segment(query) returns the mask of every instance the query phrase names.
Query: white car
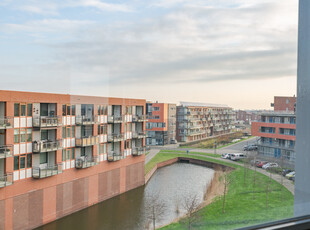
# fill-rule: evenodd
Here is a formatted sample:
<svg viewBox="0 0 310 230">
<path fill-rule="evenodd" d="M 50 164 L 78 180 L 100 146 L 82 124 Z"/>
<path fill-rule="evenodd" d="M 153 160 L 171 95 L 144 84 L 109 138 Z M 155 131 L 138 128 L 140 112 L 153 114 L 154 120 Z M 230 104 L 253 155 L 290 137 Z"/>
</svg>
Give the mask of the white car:
<svg viewBox="0 0 310 230">
<path fill-rule="evenodd" d="M 230 159 L 230 154 L 229 153 L 225 153 L 221 155 L 221 158 L 224 159 Z"/>
<path fill-rule="evenodd" d="M 278 164 L 276 163 L 268 163 L 262 166 L 263 169 L 274 168 L 278 167 Z"/>
</svg>

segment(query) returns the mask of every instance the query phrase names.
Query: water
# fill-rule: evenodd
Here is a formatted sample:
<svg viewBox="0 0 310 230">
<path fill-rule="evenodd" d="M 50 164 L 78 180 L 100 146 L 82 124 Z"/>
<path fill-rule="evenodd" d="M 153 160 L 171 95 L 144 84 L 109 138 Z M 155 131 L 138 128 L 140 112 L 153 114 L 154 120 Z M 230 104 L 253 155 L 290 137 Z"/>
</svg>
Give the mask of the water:
<svg viewBox="0 0 310 230">
<path fill-rule="evenodd" d="M 213 169 L 195 165 L 183 163 L 177 163 L 160 169 L 158 169 L 146 186 L 142 186 L 138 188 L 78 212 L 38 228 L 42 230 L 71 229 L 77 230 L 81 229 L 96 230 L 136 230 L 145 229 L 148 221 L 146 217 L 145 206 L 148 202 L 149 197 L 158 193 L 159 199 L 163 200 L 166 206 L 165 216 L 156 226 L 168 224 L 177 218 L 186 214 L 182 207 L 182 202 L 185 196 L 197 195 L 199 202 L 203 202 L 203 195 L 207 185 L 212 178 L 214 173 Z M 179 208 L 179 213 L 176 212 L 177 205 Z"/>
</svg>

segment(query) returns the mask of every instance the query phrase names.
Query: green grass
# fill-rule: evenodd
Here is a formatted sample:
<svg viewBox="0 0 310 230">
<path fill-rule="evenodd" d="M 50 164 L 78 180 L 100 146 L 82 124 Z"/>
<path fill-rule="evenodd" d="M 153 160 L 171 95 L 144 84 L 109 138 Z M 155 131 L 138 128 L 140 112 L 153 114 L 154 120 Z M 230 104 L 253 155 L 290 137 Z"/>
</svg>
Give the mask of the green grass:
<svg viewBox="0 0 310 230">
<path fill-rule="evenodd" d="M 218 147 L 217 148 L 217 149 L 221 149 L 221 148 L 229 146 L 243 141 L 247 140 L 251 138 L 253 138 L 253 136 L 249 136 L 249 137 L 238 140 L 240 141 L 233 142 L 223 145 L 222 145 Z"/>
<path fill-rule="evenodd" d="M 236 169 L 228 175 L 232 182 L 229 187 L 229 190 L 227 196 L 225 214 L 222 214 L 222 206 L 223 202 L 222 197 L 218 197 L 209 205 L 198 211 L 201 217 L 200 221 L 194 224 L 193 229 L 232 229 L 248 225 L 251 225 L 291 217 L 293 216 L 293 203 L 294 197 L 287 189 L 272 179 L 270 183 L 271 191 L 268 195 L 268 206 L 266 209 L 266 185 L 270 179 L 270 178 L 260 173 L 256 172 L 257 183 L 256 184 L 255 200 L 253 200 L 253 179 L 254 171 L 248 169 L 246 180 L 246 184 L 243 183 L 244 177 L 244 168 L 240 166 L 227 162 L 223 162 L 213 158 L 198 156 L 192 156 L 184 154 L 174 154 L 173 151 L 164 151 L 157 154 L 145 167 L 146 172 L 150 171 L 152 167 L 154 167 L 156 163 L 181 156 L 210 161 L 233 167 Z M 160 229 L 167 230 L 186 229 L 185 225 L 183 225 L 182 222 L 173 223 Z M 281 202 L 281 187 L 282 187 L 284 200 Z"/>
</svg>

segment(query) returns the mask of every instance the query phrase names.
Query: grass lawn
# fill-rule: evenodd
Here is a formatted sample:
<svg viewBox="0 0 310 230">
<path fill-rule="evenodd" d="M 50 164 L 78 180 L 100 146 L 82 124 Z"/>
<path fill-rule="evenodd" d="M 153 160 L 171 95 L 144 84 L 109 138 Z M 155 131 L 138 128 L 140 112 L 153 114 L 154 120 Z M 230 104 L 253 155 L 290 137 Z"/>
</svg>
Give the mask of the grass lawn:
<svg viewBox="0 0 310 230">
<path fill-rule="evenodd" d="M 165 150 L 157 154 L 145 167 L 146 173 L 150 171 L 154 167 L 156 163 L 177 157 L 183 156 L 215 162 L 230 166 L 236 169 L 228 175 L 231 181 L 228 193 L 226 197 L 226 203 L 225 214 L 222 214 L 222 208 L 223 202 L 222 197 L 218 197 L 209 205 L 198 211 L 201 217 L 200 221 L 193 225 L 193 229 L 232 229 L 244 226 L 291 217 L 293 216 L 293 205 L 294 197 L 287 189 L 268 177 L 260 173 L 256 172 L 256 179 L 255 200 L 253 200 L 253 185 L 254 171 L 250 170 L 247 171 L 246 183 L 244 186 L 244 168 L 240 166 L 227 162 L 223 162 L 213 158 L 198 156 L 191 156 L 184 154 L 173 154 L 173 150 L 168 152 Z M 180 222 L 171 224 L 165 227 L 161 228 L 163 230 L 186 229 L 185 225 Z M 266 190 L 268 182 L 270 187 L 271 192 L 268 193 L 268 206 L 266 209 Z M 283 199 L 281 202 L 281 186 L 283 191 Z"/>
</svg>

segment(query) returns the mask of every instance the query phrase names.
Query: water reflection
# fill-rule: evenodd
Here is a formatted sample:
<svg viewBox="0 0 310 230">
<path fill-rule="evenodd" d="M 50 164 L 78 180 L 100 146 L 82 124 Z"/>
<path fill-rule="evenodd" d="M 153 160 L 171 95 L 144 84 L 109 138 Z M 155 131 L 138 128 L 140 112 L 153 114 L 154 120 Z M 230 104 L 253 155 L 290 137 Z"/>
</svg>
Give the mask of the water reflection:
<svg viewBox="0 0 310 230">
<path fill-rule="evenodd" d="M 212 178 L 214 171 L 205 167 L 182 163 L 178 163 L 173 165 L 159 169 L 153 176 L 147 185 L 133 190 L 73 214 L 63 218 L 41 227 L 39 229 L 45 230 L 68 229 L 112 230 L 113 229 L 121 230 L 136 229 L 138 230 L 146 228 L 147 222 L 144 211 L 146 200 L 149 196 L 155 193 L 160 193 L 160 198 L 167 204 L 167 211 L 164 218 L 157 226 L 169 223 L 180 216 L 184 215 L 184 211 L 181 207 L 182 199 L 185 195 L 192 194 L 196 194 L 200 202 L 203 200 L 203 196 L 206 186 Z M 179 213 L 176 212 L 176 204 L 179 200 Z"/>
</svg>

